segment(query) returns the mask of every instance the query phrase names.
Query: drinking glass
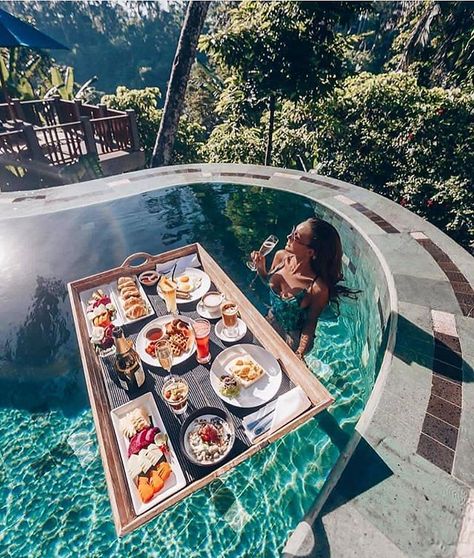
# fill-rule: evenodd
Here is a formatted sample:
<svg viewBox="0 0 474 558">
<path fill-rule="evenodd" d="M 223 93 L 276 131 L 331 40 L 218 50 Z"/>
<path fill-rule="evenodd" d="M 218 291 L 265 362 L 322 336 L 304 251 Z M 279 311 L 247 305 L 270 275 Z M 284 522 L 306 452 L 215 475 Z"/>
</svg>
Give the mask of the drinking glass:
<svg viewBox="0 0 474 558">
<path fill-rule="evenodd" d="M 197 359 L 198 363 L 203 364 L 208 363 L 211 359 L 209 344 L 210 326 L 210 322 L 205 319 L 196 319 L 193 323 L 193 328 L 195 336 L 196 345 L 197 349 Z"/>
<path fill-rule="evenodd" d="M 275 235 L 270 235 L 262 244 L 259 250 L 259 253 L 264 256 L 268 255 L 275 247 L 279 240 Z M 247 267 L 252 271 L 256 271 L 256 267 L 252 260 L 248 260 L 246 263 Z"/>
<path fill-rule="evenodd" d="M 221 311 L 225 334 L 229 337 L 238 337 L 238 307 L 236 303 L 232 301 L 226 300 L 221 306 Z"/>
<path fill-rule="evenodd" d="M 163 398 L 175 414 L 181 414 L 186 411 L 189 391 L 189 386 L 185 379 L 175 375 L 171 375 L 166 379 L 161 392 Z"/>
<path fill-rule="evenodd" d="M 177 288 L 176 283 L 170 280 L 160 281 L 159 285 L 158 285 L 164 297 L 166 306 L 167 312 L 173 315 L 177 314 L 176 292 Z"/>
<path fill-rule="evenodd" d="M 156 342 L 155 350 L 155 354 L 158 359 L 161 366 L 168 374 L 166 375 L 170 375 L 173 362 L 173 355 L 171 346 L 166 338 L 163 338 Z"/>
</svg>

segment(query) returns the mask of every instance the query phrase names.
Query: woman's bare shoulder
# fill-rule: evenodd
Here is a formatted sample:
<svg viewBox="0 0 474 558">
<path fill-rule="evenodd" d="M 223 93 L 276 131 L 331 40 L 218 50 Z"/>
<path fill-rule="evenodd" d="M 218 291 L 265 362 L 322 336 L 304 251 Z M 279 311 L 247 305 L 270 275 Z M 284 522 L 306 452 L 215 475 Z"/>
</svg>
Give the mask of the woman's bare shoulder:
<svg viewBox="0 0 474 558">
<path fill-rule="evenodd" d="M 282 249 L 275 252 L 273 261 L 272 265 L 272 269 L 273 269 L 282 263 L 284 260 L 289 254 L 286 250 Z"/>
</svg>

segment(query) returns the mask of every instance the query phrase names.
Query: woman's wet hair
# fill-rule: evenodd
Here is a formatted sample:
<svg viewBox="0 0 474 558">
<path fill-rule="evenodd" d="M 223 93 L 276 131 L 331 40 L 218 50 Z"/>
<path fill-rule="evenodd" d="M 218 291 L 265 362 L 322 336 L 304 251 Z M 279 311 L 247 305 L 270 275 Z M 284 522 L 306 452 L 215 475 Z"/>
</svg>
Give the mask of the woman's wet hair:
<svg viewBox="0 0 474 558">
<path fill-rule="evenodd" d="M 312 237 L 308 246 L 314 250 L 315 254 L 311 262 L 312 267 L 317 277 L 321 278 L 327 286 L 329 290 L 329 300 L 339 306 L 339 297 L 344 296 L 355 299 L 360 291 L 350 289 L 338 283 L 344 280 L 342 269 L 342 256 L 343 254 L 341 240 L 339 234 L 333 225 L 319 218 L 310 218 L 306 221 L 311 225 Z"/>
</svg>

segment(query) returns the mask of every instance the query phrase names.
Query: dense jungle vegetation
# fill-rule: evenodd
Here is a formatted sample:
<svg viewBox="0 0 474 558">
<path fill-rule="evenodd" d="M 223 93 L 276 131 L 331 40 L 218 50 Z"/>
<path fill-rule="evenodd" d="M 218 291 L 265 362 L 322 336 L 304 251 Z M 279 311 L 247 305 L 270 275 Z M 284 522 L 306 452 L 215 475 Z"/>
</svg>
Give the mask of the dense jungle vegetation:
<svg viewBox="0 0 474 558">
<path fill-rule="evenodd" d="M 474 129 L 474 3 L 426 0 L 418 2 L 213 2 L 210 8 L 189 83 L 173 156 L 173 163 L 200 162 L 236 162 L 266 164 L 316 172 L 357 184 L 388 197 L 429 220 L 467 248 L 474 242 Z M 143 2 L 29 2 L 4 2 L 4 7 L 69 46 L 71 50 L 54 53 L 54 60 L 46 55 L 28 75 L 30 88 L 21 79 L 33 55 L 17 57 L 18 94 L 24 96 L 46 91 L 51 67 L 61 74 L 71 65 L 77 87 L 97 75 L 97 80 L 82 89 L 89 99 L 118 108 L 136 109 L 143 146 L 150 157 L 160 123 L 163 99 L 184 15 L 185 5 L 173 3 Z"/>
</svg>

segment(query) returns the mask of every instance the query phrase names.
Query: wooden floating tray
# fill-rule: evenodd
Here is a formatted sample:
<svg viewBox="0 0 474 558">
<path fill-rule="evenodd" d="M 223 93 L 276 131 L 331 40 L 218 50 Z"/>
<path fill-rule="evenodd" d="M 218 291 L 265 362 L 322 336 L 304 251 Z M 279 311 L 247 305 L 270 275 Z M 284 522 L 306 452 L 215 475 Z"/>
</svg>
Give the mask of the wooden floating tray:
<svg viewBox="0 0 474 558">
<path fill-rule="evenodd" d="M 330 405 L 334 401 L 329 393 L 293 352 L 214 260 L 200 244 L 193 244 L 155 256 L 142 253 L 131 256 L 120 267 L 69 283 L 68 288 L 84 372 L 108 488 L 116 530 L 120 537 L 144 524 L 178 502 L 233 468 L 269 444 L 293 430 Z M 140 515 L 135 514 L 110 414 L 111 410 L 130 399 L 124 390 L 119 391 L 122 402 L 117 402 L 117 391 L 111 395 L 110 364 L 96 355 L 89 341 L 88 329 L 81 301 L 81 293 L 112 282 L 122 275 L 138 274 L 146 270 L 155 269 L 154 265 L 192 254 L 197 254 L 203 270 L 209 275 L 214 286 L 228 298 L 238 303 L 241 317 L 247 325 L 253 343 L 258 344 L 275 356 L 279 363 L 287 386 L 300 385 L 312 403 L 306 411 L 273 433 L 261 436 L 255 444 L 245 443 L 242 438 L 237 449 L 229 454 L 228 460 L 212 469 L 186 467 L 187 486 Z M 217 401 L 229 413 L 236 424 L 256 409 L 237 409 L 226 405 L 215 395 L 209 382 L 209 399 L 215 407 Z M 159 304 L 163 302 L 156 295 L 157 304 L 152 302 L 157 314 L 132 326 L 124 326 L 126 335 L 133 337 L 146 324 L 160 314 Z M 155 390 L 153 394 L 160 409 L 166 428 L 177 429 L 170 422 L 177 420 L 160 399 Z M 198 367 L 194 356 L 180 367 L 187 366 L 186 374 L 193 374 L 193 367 Z M 130 264 L 139 257 L 146 260 L 136 267 Z M 203 391 L 201 379 L 200 396 L 206 398 L 207 385 Z M 149 368 L 144 365 L 147 375 L 152 376 Z M 194 311 L 195 303 L 190 305 Z M 221 349 L 215 345 L 217 352 Z"/>
</svg>

